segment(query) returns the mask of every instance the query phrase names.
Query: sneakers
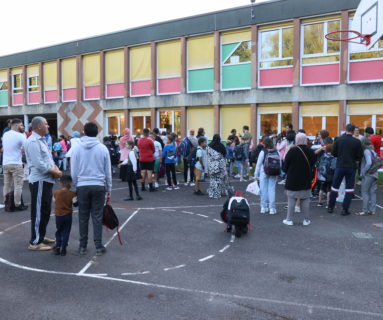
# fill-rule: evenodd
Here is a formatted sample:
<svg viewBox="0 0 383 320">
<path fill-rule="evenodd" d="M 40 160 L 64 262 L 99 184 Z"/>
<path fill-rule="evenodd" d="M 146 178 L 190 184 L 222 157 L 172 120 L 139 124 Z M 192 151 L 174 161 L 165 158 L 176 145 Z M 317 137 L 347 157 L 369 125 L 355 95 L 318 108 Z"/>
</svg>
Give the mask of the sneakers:
<svg viewBox="0 0 383 320">
<path fill-rule="evenodd" d="M 159 183 L 158 182 L 154 182 L 154 186 L 157 190 L 159 187 Z"/>
<path fill-rule="evenodd" d="M 280 180 L 282 181 L 278 182 L 278 185 L 285 185 L 285 180 Z"/>
<path fill-rule="evenodd" d="M 52 244 L 56 242 L 54 239 L 52 239 L 45 237 L 43 241 L 44 244 Z"/>
<path fill-rule="evenodd" d="M 325 205 L 322 203 L 318 202 L 317 207 L 323 207 Z"/>
<path fill-rule="evenodd" d="M 191 182 L 189 185 L 192 187 L 195 186 L 195 183 Z"/>
<path fill-rule="evenodd" d="M 261 207 L 261 209 L 260 213 L 263 214 L 268 213 L 268 208 Z"/>
<path fill-rule="evenodd" d="M 237 179 L 241 178 L 240 174 L 238 174 L 233 177 L 236 179 Z"/>
<path fill-rule="evenodd" d="M 189 183 L 187 182 L 183 184 L 186 186 L 189 186 Z"/>
<path fill-rule="evenodd" d="M 166 189 L 166 190 L 171 191 L 174 189 L 170 186 L 169 185 Z"/>
<path fill-rule="evenodd" d="M 269 213 L 270 215 L 274 215 L 278 213 L 277 212 L 276 209 L 271 208 Z"/>
<path fill-rule="evenodd" d="M 295 213 L 301 213 L 301 210 L 299 206 L 295 206 Z"/>
<path fill-rule="evenodd" d="M 195 191 L 194 194 L 197 195 L 205 195 L 199 190 L 197 191 Z"/>
<path fill-rule="evenodd" d="M 28 209 L 28 206 L 22 205 L 20 204 L 19 206 L 15 206 L 14 211 L 24 211 Z"/>
<path fill-rule="evenodd" d="M 46 245 L 43 243 L 39 243 L 41 244 L 34 245 L 30 244 L 28 247 L 29 250 L 36 251 L 47 251 L 52 250 L 52 247 Z"/>
<path fill-rule="evenodd" d="M 177 185 L 173 185 L 173 189 L 175 190 L 179 190 L 181 188 Z"/>
<path fill-rule="evenodd" d="M 305 220 L 307 219 L 303 220 L 303 226 L 307 226 L 311 224 L 311 221 L 309 220 Z"/>
<path fill-rule="evenodd" d="M 293 221 L 285 219 L 284 221 L 283 219 L 283 224 L 290 226 L 294 225 L 293 224 Z"/>
<path fill-rule="evenodd" d="M 106 249 L 103 245 L 102 247 L 96 249 L 96 256 L 101 256 L 105 254 L 106 253 Z"/>
<path fill-rule="evenodd" d="M 85 255 L 87 252 L 87 248 L 83 247 L 80 247 L 79 250 L 79 254 L 81 255 Z"/>
</svg>

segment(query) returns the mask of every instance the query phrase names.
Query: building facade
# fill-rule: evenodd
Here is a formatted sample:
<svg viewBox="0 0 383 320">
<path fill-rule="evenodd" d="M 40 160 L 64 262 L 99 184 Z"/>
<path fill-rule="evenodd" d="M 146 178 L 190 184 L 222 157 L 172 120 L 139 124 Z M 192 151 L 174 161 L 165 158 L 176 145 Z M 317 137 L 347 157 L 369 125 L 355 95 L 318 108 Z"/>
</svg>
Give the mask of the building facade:
<svg viewBox="0 0 383 320">
<path fill-rule="evenodd" d="M 184 136 L 188 129 L 204 127 L 208 138 L 219 132 L 225 140 L 233 127 L 240 131 L 243 125 L 249 125 L 254 136 L 259 137 L 274 131 L 281 132 L 289 122 L 296 128 L 304 128 L 310 137 L 325 127 L 333 137 L 343 131 L 347 122 L 352 122 L 362 129 L 371 125 L 380 135 L 383 130 L 383 40 L 367 53 L 362 45 L 358 52 L 351 52 L 347 43 L 325 40 L 325 34 L 331 31 L 348 29 L 359 0 L 278 0 L 254 5 L 252 16 L 250 6 L 243 7 L 147 26 L 17 54 L 0 57 L 0 116 L 5 118 L 24 115 L 26 120 L 36 114 L 57 118 L 57 134 L 70 135 L 88 121 L 96 121 L 103 135 L 115 134 L 120 135 L 125 127 L 129 127 L 134 134 L 146 127 L 167 129 Z"/>
</svg>

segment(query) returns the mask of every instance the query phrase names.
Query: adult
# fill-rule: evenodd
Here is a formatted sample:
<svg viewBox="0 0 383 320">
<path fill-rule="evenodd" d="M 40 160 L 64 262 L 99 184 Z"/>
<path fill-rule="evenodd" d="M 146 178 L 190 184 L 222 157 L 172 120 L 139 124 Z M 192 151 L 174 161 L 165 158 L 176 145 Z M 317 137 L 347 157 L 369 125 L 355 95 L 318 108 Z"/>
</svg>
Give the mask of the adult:
<svg viewBox="0 0 383 320">
<path fill-rule="evenodd" d="M 375 152 L 380 158 L 381 146 L 381 136 L 377 134 L 374 134 L 374 132 L 373 128 L 369 127 L 368 126 L 365 130 L 366 137 L 368 137 L 372 144 Z"/>
<path fill-rule="evenodd" d="M 68 151 L 68 145 L 65 137 L 63 136 L 65 135 L 60 135 L 59 143 L 61 144 L 62 148 L 61 154 L 60 156 L 60 160 L 62 160 L 62 162 L 63 168 L 62 166 L 63 171 L 66 171 L 67 169 L 67 162 L 66 155 Z"/>
<path fill-rule="evenodd" d="M 31 125 L 33 133 L 27 140 L 24 145 L 27 161 L 30 169 L 29 184 L 31 195 L 31 239 L 28 249 L 40 251 L 52 250 L 47 244 L 56 242 L 53 240 L 45 238 L 47 226 L 50 218 L 52 197 L 52 190 L 56 179 L 61 177 L 62 173 L 54 163 L 52 153 L 49 149 L 45 137 L 48 132 L 49 126 L 45 118 L 38 116 L 32 119 Z"/>
<path fill-rule="evenodd" d="M 21 200 L 24 178 L 24 172 L 22 158 L 23 144 L 27 141 L 22 129 L 22 121 L 19 119 L 13 119 L 11 122 L 11 130 L 7 131 L 3 136 L 3 164 L 4 184 L 3 193 L 5 201 L 9 203 L 11 201 L 13 192 L 14 203 L 15 205 L 14 211 L 25 211 L 28 207 L 22 204 Z"/>
<path fill-rule="evenodd" d="M 142 191 L 146 191 L 145 185 L 146 177 L 147 177 L 149 185 L 149 191 L 151 192 L 157 190 L 153 186 L 152 175 L 154 167 L 154 159 L 155 147 L 153 141 L 149 137 L 150 130 L 146 128 L 143 131 L 143 137 L 138 141 L 137 145 L 139 150 L 139 154 L 140 166 L 142 178 Z"/>
<path fill-rule="evenodd" d="M 128 147 L 127 142 L 130 141 L 134 141 L 134 140 L 133 136 L 131 136 L 129 128 L 125 128 L 124 131 L 124 136 L 121 137 L 119 141 L 120 159 L 118 161 L 123 162 L 128 159 L 129 150 Z M 123 181 L 127 181 L 127 165 L 121 165 L 120 168 L 120 179 Z"/>
<path fill-rule="evenodd" d="M 357 127 L 355 127 L 354 136 L 353 134 L 354 138 L 355 138 L 359 139 L 362 143 L 363 145 L 363 141 L 365 137 L 361 134 L 360 133 L 360 129 Z"/>
<path fill-rule="evenodd" d="M 184 180 L 185 186 L 190 185 L 190 186 L 194 186 L 194 160 L 189 161 L 189 157 L 193 151 L 193 149 L 196 149 L 198 145 L 198 141 L 194 135 L 195 131 L 191 129 L 188 136 L 184 138 L 180 145 L 180 152 L 183 160 L 184 174 Z"/>
<path fill-rule="evenodd" d="M 71 157 L 71 173 L 73 185 L 76 189 L 79 207 L 79 223 L 80 241 L 79 252 L 82 256 L 87 253 L 89 217 L 92 217 L 94 237 L 94 242 L 96 249 L 96 255 L 102 255 L 107 251 L 102 243 L 102 219 L 106 193 L 109 199 L 112 186 L 111 164 L 109 150 L 97 139 L 98 131 L 98 126 L 94 123 L 90 122 L 84 125 L 84 132 L 85 136 L 81 138 L 81 142 L 73 149 Z"/>
<path fill-rule="evenodd" d="M 237 132 L 236 129 L 232 129 L 229 136 L 228 136 L 227 140 L 229 140 L 234 141 L 237 136 Z"/>
<path fill-rule="evenodd" d="M 81 140 L 80 139 L 80 132 L 76 131 L 73 132 L 73 137 L 69 140 L 70 148 L 66 155 L 66 158 L 69 158 L 69 161 L 72 153 L 73 148 L 80 144 Z"/>
<path fill-rule="evenodd" d="M 156 139 L 156 135 L 153 133 L 150 134 L 150 140 L 151 138 L 154 144 L 155 150 L 153 157 L 154 155 L 154 167 L 153 171 L 155 180 L 154 185 L 154 186 L 157 190 L 159 187 L 159 178 L 160 180 L 159 173 L 162 161 L 162 151 L 163 149 L 160 142 L 157 140 Z"/>
<path fill-rule="evenodd" d="M 300 200 L 300 210 L 303 214 L 304 218 L 303 223 L 304 226 L 308 226 L 311 222 L 310 221 L 309 208 L 311 192 L 312 171 L 315 163 L 315 154 L 307 145 L 308 140 L 306 134 L 302 133 L 298 133 L 295 138 L 295 147 L 290 148 L 286 155 L 284 163 L 284 172 L 286 172 L 286 182 L 285 187 L 288 200 L 288 205 L 287 216 L 283 223 L 289 226 L 293 225 L 293 213 L 294 213 L 297 200 Z"/>
<path fill-rule="evenodd" d="M 355 126 L 349 123 L 346 127 L 346 133 L 340 137 L 335 141 L 332 153 L 337 159 L 336 165 L 330 197 L 328 209 L 328 213 L 333 213 L 340 186 L 342 182 L 343 178 L 345 178 L 346 184 L 346 194 L 343 201 L 343 206 L 342 215 L 350 215 L 349 209 L 354 192 L 355 178 L 356 170 L 358 166 L 358 162 L 361 161 L 363 154 L 362 146 L 360 140 L 353 137 Z"/>
<path fill-rule="evenodd" d="M 210 184 L 208 190 L 209 197 L 215 199 L 219 198 L 223 195 L 227 195 L 227 189 L 225 184 L 226 172 L 226 164 L 225 159 L 226 153 L 226 149 L 222 143 L 219 135 L 215 134 L 211 143 L 207 146 L 208 167 L 208 171 L 210 178 Z"/>
<path fill-rule="evenodd" d="M 272 176 L 267 174 L 264 169 L 264 164 L 266 159 L 266 155 L 276 151 L 274 145 L 272 141 L 268 136 L 263 139 L 263 148 L 258 157 L 254 177 L 255 175 L 255 179 L 260 181 L 261 199 L 261 213 L 263 214 L 265 213 L 276 214 L 275 193 L 277 179 L 276 175 Z"/>
</svg>

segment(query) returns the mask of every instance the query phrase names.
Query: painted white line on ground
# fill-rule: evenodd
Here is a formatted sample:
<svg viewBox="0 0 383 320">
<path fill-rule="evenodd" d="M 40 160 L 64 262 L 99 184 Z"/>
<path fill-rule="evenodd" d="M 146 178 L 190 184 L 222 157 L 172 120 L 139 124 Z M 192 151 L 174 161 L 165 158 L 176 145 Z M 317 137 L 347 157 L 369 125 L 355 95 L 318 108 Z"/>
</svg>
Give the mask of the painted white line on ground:
<svg viewBox="0 0 383 320">
<path fill-rule="evenodd" d="M 376 205 L 377 207 L 383 210 L 383 206 L 378 205 L 377 203 Z M 355 194 L 355 196 L 361 200 L 363 200 L 363 198 Z"/>
<path fill-rule="evenodd" d="M 191 214 L 189 215 L 194 215 L 194 213 L 192 212 L 186 211 L 182 211 L 182 213 Z"/>
<path fill-rule="evenodd" d="M 14 229 L 20 226 L 28 223 L 32 221 L 31 220 L 27 220 L 25 221 L 24 221 L 18 224 L 12 226 L 3 230 L 0 234 L 2 234 L 6 232 Z"/>
<path fill-rule="evenodd" d="M 225 247 L 218 251 L 221 253 L 222 253 L 227 250 L 230 246 L 231 245 L 226 245 Z"/>
<path fill-rule="evenodd" d="M 166 271 L 178 269 L 182 268 L 186 266 L 187 265 L 183 264 L 177 266 L 165 268 L 162 270 Z"/>
<path fill-rule="evenodd" d="M 201 214 L 195 214 L 201 217 L 208 218 L 208 216 Z"/>
<path fill-rule="evenodd" d="M 81 275 L 85 273 L 91 266 L 96 258 L 96 256 L 94 256 L 78 273 L 78 275 Z M 138 213 L 140 209 L 138 209 L 129 216 L 121 227 L 119 227 L 119 231 L 121 232 L 128 222 Z M 107 247 L 114 239 L 117 235 L 117 232 L 115 232 L 111 238 L 109 240 L 104 246 Z"/>
<path fill-rule="evenodd" d="M 142 271 L 144 272 L 129 273 L 123 273 L 120 275 L 125 276 L 140 275 L 150 274 L 149 273 L 151 272 L 149 271 Z"/>
<path fill-rule="evenodd" d="M 209 256 L 202 258 L 197 261 L 202 262 L 203 262 L 207 260 L 211 259 L 216 255 L 209 255 Z"/>
<path fill-rule="evenodd" d="M 177 210 L 171 209 L 162 209 L 162 211 L 176 212 L 175 211 Z"/>
<path fill-rule="evenodd" d="M 112 189 L 112 191 L 119 190 L 129 189 L 127 188 L 129 187 L 120 187 L 122 188 L 118 188 Z"/>
<path fill-rule="evenodd" d="M 101 277 L 106 277 L 109 275 L 107 274 L 88 274 L 91 275 Z"/>
<path fill-rule="evenodd" d="M 221 224 L 225 223 L 217 219 L 212 219 L 215 221 Z"/>
<path fill-rule="evenodd" d="M 221 207 L 224 205 L 222 204 L 219 204 L 215 205 L 201 205 L 189 206 L 185 206 L 159 207 L 145 207 L 139 209 L 141 210 L 150 210 L 169 209 L 178 209 L 197 208 L 208 208 Z M 248 205 L 253 206 L 260 206 L 260 205 L 259 201 L 258 203 L 251 203 Z M 287 202 L 277 202 L 276 205 L 287 205 Z"/>
</svg>

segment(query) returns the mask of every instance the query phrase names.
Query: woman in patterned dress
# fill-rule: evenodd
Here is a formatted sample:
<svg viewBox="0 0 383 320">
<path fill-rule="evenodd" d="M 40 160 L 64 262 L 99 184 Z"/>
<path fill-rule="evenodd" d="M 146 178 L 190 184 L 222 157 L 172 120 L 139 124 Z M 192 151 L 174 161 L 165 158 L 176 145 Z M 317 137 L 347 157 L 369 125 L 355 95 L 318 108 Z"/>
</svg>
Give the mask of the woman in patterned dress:
<svg viewBox="0 0 383 320">
<path fill-rule="evenodd" d="M 221 137 L 217 134 L 215 134 L 212 141 L 207 148 L 208 171 L 210 178 L 210 185 L 208 191 L 209 197 L 217 199 L 223 196 L 227 195 L 227 187 L 225 183 L 226 177 L 226 163 L 225 158 L 226 154 L 226 150 L 224 146 L 221 142 Z"/>
</svg>

